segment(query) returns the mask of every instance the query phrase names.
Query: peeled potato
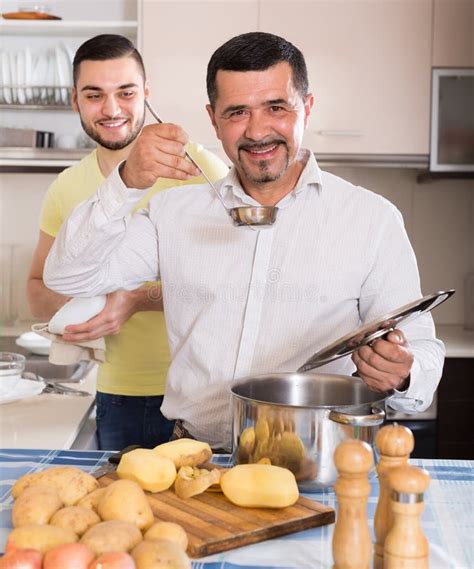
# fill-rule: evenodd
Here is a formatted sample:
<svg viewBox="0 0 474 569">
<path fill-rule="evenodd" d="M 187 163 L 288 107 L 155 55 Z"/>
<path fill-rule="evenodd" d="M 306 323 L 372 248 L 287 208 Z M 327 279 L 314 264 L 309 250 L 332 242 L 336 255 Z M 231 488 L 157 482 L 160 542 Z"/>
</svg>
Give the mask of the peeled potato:
<svg viewBox="0 0 474 569">
<path fill-rule="evenodd" d="M 78 536 L 83 535 L 89 528 L 101 522 L 101 520 L 97 513 L 90 509 L 78 506 L 68 506 L 57 511 L 52 517 L 49 524 L 73 530 Z"/>
<path fill-rule="evenodd" d="M 171 459 L 178 470 L 182 466 L 197 466 L 209 460 L 212 455 L 212 451 L 208 443 L 201 442 L 193 439 L 182 438 L 159 445 L 152 450 L 161 456 Z"/>
<path fill-rule="evenodd" d="M 73 543 L 77 541 L 78 537 L 73 531 L 55 526 L 47 525 L 26 525 L 15 529 L 10 533 L 7 546 L 12 543 L 16 548 L 23 549 L 34 549 L 39 551 L 44 554 L 52 548 L 65 543 Z"/>
<path fill-rule="evenodd" d="M 188 544 L 188 538 L 186 533 L 182 526 L 172 522 L 157 522 L 148 529 L 144 535 L 144 539 L 149 541 L 158 540 L 167 540 L 177 544 L 183 551 L 186 551 Z"/>
<path fill-rule="evenodd" d="M 187 555 L 179 546 L 172 542 L 164 540 L 160 541 L 159 540 L 151 541 L 145 540 L 133 549 L 131 553 L 136 565 L 136 569 L 191 569 L 191 562 Z"/>
<path fill-rule="evenodd" d="M 12 511 L 12 523 L 13 527 L 17 527 L 34 524 L 47 524 L 55 512 L 59 510 L 63 505 L 58 492 L 55 488 L 42 485 L 35 485 L 25 489 L 14 503 Z"/>
<path fill-rule="evenodd" d="M 168 458 L 161 456 L 151 449 L 135 449 L 123 455 L 117 469 L 117 474 L 119 478 L 133 480 L 139 484 L 142 489 L 152 492 L 159 492 L 167 489 L 174 483 L 176 476 L 176 468 L 173 461 Z"/>
<path fill-rule="evenodd" d="M 119 520 L 135 524 L 140 530 L 149 528 L 153 524 L 154 520 L 152 509 L 144 492 L 137 482 L 123 479 L 113 482 L 108 486 L 99 503 L 97 509 L 98 514 L 104 521 L 115 520 Z"/>
<path fill-rule="evenodd" d="M 222 475 L 220 482 L 223 493 L 231 502 L 239 506 L 250 507 L 282 508 L 292 505 L 298 500 L 299 493 L 294 474 L 288 469 L 266 464 L 242 464 L 232 468 Z"/>
</svg>

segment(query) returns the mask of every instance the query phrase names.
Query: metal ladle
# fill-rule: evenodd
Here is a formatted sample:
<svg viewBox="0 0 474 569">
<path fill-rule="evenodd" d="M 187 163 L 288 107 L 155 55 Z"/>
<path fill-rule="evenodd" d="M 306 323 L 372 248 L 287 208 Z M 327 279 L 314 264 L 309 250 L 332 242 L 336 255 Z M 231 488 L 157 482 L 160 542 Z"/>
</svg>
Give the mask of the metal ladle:
<svg viewBox="0 0 474 569">
<path fill-rule="evenodd" d="M 198 168 L 202 175 L 213 190 L 224 208 L 233 221 L 235 226 L 262 226 L 271 225 L 275 222 L 278 208 L 274 206 L 245 206 L 230 208 L 227 207 L 222 197 L 217 189 L 209 178 L 199 165 L 190 155 L 186 150 L 185 152 L 186 157 Z M 160 124 L 163 124 L 163 121 L 154 110 L 148 100 L 145 100 L 145 104 L 153 118 Z"/>
</svg>

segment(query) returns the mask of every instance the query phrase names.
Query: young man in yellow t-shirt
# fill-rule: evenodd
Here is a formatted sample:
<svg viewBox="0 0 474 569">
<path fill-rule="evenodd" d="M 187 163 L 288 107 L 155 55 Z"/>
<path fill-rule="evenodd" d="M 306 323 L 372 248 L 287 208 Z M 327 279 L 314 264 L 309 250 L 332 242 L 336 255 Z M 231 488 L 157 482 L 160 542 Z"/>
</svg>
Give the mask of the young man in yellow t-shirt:
<svg viewBox="0 0 474 569">
<path fill-rule="evenodd" d="M 144 123 L 145 113 L 144 101 L 150 95 L 141 56 L 128 39 L 117 35 L 101 35 L 87 41 L 79 47 L 74 59 L 73 107 L 79 114 L 84 131 L 97 143 L 97 148 L 76 165 L 63 171 L 49 188 L 41 211 L 39 240 L 34 255 L 28 281 L 28 296 L 33 315 L 48 319 L 69 299 L 46 288 L 43 282 L 43 270 L 46 257 L 63 222 L 77 203 L 89 197 L 119 163 L 126 159 Z M 166 374 L 170 361 L 159 283 L 150 283 L 136 291 L 119 291 L 109 294 L 105 309 L 87 324 L 87 332 L 93 332 L 95 338 L 106 336 L 106 363 L 99 367 L 97 386 L 97 426 L 99 449 L 121 449 L 130 444 L 152 447 L 168 440 L 173 430 L 173 422 L 167 420 L 160 411 L 164 391 Z M 145 206 L 152 195 L 166 188 L 205 180 L 197 178 L 199 172 L 184 155 L 184 147 L 213 181 L 227 175 L 228 168 L 220 159 L 196 144 L 188 143 L 185 132 L 177 125 L 162 124 L 158 132 L 155 146 L 159 151 L 159 158 L 155 164 L 155 173 L 160 177 L 140 202 L 139 207 Z M 81 334 L 65 334 L 63 339 L 81 341 Z"/>
</svg>

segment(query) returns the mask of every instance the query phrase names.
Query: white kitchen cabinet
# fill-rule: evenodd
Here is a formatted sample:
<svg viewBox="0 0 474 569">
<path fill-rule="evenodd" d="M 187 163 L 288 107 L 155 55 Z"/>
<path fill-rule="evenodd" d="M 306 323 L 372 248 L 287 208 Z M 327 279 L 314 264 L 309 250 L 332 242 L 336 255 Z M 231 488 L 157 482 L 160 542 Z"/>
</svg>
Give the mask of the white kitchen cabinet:
<svg viewBox="0 0 474 569">
<path fill-rule="evenodd" d="M 474 0 L 434 0 L 433 47 L 433 67 L 474 67 Z"/>
<path fill-rule="evenodd" d="M 429 147 L 429 120 L 432 5 L 430 0 L 379 0 L 299 1 L 261 0 L 260 17 L 260 29 L 286 37 L 302 50 L 307 62 L 310 79 L 310 88 L 315 98 L 315 105 L 306 135 L 306 144 L 317 153 L 344 154 L 427 154 Z"/>
<path fill-rule="evenodd" d="M 219 46 L 232 37 L 241 33 L 257 30 L 258 20 L 258 4 L 256 0 L 187 1 L 175 0 L 141 0 L 141 8 L 139 16 L 140 42 L 151 90 L 151 100 L 162 120 L 178 123 L 183 126 L 192 139 L 213 150 L 220 152 L 220 145 L 217 140 L 205 108 L 208 101 L 206 90 L 206 68 L 211 55 Z"/>
</svg>

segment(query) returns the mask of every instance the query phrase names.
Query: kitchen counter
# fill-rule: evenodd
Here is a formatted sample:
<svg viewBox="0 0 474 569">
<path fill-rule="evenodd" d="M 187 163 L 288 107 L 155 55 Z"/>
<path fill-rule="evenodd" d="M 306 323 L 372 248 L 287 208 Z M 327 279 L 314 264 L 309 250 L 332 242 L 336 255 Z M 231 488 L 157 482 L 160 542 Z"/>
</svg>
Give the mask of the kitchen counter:
<svg viewBox="0 0 474 569">
<path fill-rule="evenodd" d="M 0 405 L 0 447 L 33 448 L 39 449 L 46 447 L 62 449 L 67 449 L 72 447 L 78 436 L 88 424 L 89 417 L 94 408 L 95 398 L 95 391 L 97 368 L 93 366 L 80 383 L 68 384 L 68 386 L 90 392 L 91 396 L 77 396 L 47 393 Z M 12 338 L 2 337 L 0 341 L 0 350 L 15 351 L 26 355 L 26 351 L 20 347 L 12 348 Z M 86 445 L 87 437 L 80 443 Z"/>
<path fill-rule="evenodd" d="M 458 325 L 438 325 L 436 328 L 438 337 L 445 343 L 446 349 L 446 357 L 453 358 L 474 358 L 474 331 L 469 331 Z"/>
<path fill-rule="evenodd" d="M 446 349 L 446 357 L 461 358 L 459 357 L 470 358 L 474 358 L 474 331 L 469 331 L 465 329 L 460 325 L 444 325 L 440 324 L 436 326 L 437 336 L 445 343 Z M 21 322 L 13 326 L 0 326 L 0 332 L 2 336 L 18 336 L 26 331 L 30 330 L 35 321 L 30 322 Z"/>
<path fill-rule="evenodd" d="M 474 567 L 474 552 L 471 546 L 474 530 L 472 506 L 466 496 L 472 496 L 474 481 L 474 462 L 455 460 L 423 460 L 410 460 L 413 465 L 426 468 L 431 476 L 431 483 L 425 496 L 424 511 L 421 517 L 422 528 L 430 544 L 430 569 L 469 569 Z M 238 567 L 242 569 L 258 569 L 264 567 L 275 569 L 328 569 L 333 566 L 331 548 L 334 523 L 224 552 L 193 561 L 193 569 L 210 569 Z M 0 501 L 0 509 L 4 510 L 4 515 L 0 516 L 0 551 L 2 551 L 11 528 L 10 510 L 13 502 L 10 491 L 13 482 L 24 474 L 37 471 L 53 465 L 74 465 L 90 472 L 105 463 L 110 453 L 101 451 L 80 452 L 76 451 L 0 449 L 0 483 L 2 490 Z M 374 476 L 370 476 L 371 490 L 368 502 L 368 518 L 373 542 L 373 520 L 378 498 L 378 479 Z M 330 488 L 313 494 L 304 494 L 308 498 L 319 501 L 328 506 L 337 508 L 335 492 Z M 213 461 L 223 466 L 227 465 L 229 457 L 224 455 L 214 456 Z"/>
<path fill-rule="evenodd" d="M 31 448 L 39 449 L 49 446 L 60 449 L 67 449 L 71 447 L 87 422 L 94 408 L 95 394 L 96 368 L 93 368 L 77 388 L 88 391 L 92 394 L 84 397 L 48 393 L 1 405 L 0 410 L 0 446 L 4 447 Z"/>
<path fill-rule="evenodd" d="M 28 448 L 46 448 L 67 449 L 71 447 L 79 434 L 88 421 L 94 407 L 95 393 L 96 368 L 93 368 L 84 379 L 78 388 L 91 392 L 91 397 L 78 397 L 53 394 L 44 394 L 8 404 L 1 405 L 0 432 L 0 446 L 5 447 Z M 438 336 L 445 342 L 448 358 L 474 358 L 474 332 L 466 331 L 460 326 L 439 325 L 437 329 Z M 16 336 L 31 328 L 29 323 L 22 323 L 14 327 L 3 327 L 3 336 Z M 14 351 L 24 352 L 19 348 Z"/>
</svg>

